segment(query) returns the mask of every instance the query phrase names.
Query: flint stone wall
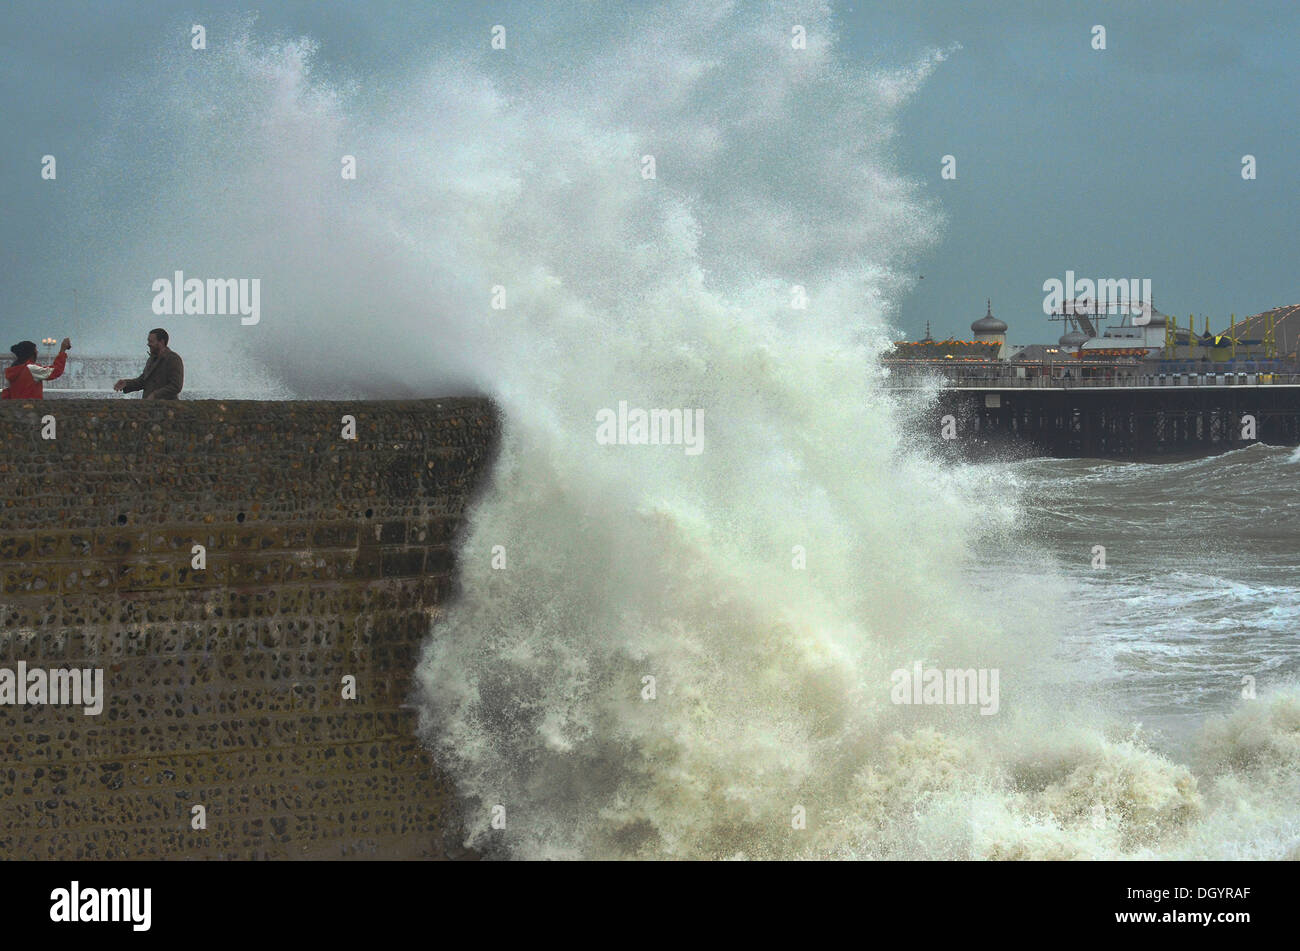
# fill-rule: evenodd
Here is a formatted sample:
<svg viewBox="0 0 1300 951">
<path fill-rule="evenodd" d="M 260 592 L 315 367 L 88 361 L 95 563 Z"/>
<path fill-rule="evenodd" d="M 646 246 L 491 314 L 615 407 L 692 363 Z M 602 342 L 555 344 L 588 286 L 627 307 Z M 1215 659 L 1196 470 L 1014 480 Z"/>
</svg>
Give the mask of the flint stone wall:
<svg viewBox="0 0 1300 951">
<path fill-rule="evenodd" d="M 153 402 L 114 400 L 0 402 L 0 668 L 104 668 L 103 713 L 87 717 L 80 706 L 0 705 L 0 856 L 15 859 L 439 858 L 457 838 L 451 792 L 414 736 L 411 677 L 432 617 L 452 589 L 455 537 L 466 506 L 494 451 L 498 423 L 490 403 L 475 399 L 397 402 Z M 206 808 L 207 830 L 191 829 L 191 807 Z M 206 546 L 206 570 L 191 569 L 194 544 Z M 342 677 L 356 677 L 357 700 L 342 699 Z M 356 417 L 356 441 L 342 439 L 344 415 Z M 42 439 L 42 416 L 55 416 L 56 439 Z"/>
</svg>

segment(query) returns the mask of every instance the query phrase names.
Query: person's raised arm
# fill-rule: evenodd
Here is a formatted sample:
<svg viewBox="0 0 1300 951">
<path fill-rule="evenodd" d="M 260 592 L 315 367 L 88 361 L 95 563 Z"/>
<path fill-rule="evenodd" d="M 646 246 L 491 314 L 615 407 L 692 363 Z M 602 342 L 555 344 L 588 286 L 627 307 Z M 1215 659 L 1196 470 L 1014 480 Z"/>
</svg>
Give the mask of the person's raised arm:
<svg viewBox="0 0 1300 951">
<path fill-rule="evenodd" d="M 28 369 L 33 379 L 38 382 L 45 382 L 59 378 L 65 370 L 67 358 L 66 354 L 70 347 L 70 340 L 65 338 L 62 346 L 52 365 L 48 367 L 35 364 L 29 364 Z"/>
</svg>

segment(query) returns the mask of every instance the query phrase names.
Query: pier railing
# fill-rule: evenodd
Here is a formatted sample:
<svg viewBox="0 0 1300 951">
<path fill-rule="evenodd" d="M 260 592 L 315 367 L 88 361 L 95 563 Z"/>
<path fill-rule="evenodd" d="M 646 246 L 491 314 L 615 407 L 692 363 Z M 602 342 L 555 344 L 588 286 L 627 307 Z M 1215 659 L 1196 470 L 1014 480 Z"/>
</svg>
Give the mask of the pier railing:
<svg viewBox="0 0 1300 951">
<path fill-rule="evenodd" d="M 928 376 L 942 376 L 947 387 L 958 389 L 1048 389 L 1055 390 L 1153 388 L 1300 386 L 1300 373 L 1257 372 L 1185 373 L 1122 373 L 1109 376 L 1080 378 L 1048 375 L 1026 376 L 966 373 L 956 374 L 913 374 L 894 370 L 889 377 L 889 383 L 897 387 L 918 384 Z"/>
<path fill-rule="evenodd" d="M 966 388 L 1026 388 L 1057 389 L 1205 387 L 1246 386 L 1300 385 L 1300 374 L 1255 373 L 1143 374 L 1110 378 L 1021 378 L 1011 377 L 954 381 L 951 385 Z"/>
</svg>

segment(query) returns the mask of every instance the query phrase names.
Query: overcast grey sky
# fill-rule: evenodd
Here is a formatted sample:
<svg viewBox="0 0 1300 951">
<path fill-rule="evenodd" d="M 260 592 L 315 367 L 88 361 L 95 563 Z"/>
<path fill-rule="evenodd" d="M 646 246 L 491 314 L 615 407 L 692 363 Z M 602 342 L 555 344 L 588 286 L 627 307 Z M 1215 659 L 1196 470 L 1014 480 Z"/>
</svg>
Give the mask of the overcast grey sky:
<svg viewBox="0 0 1300 951">
<path fill-rule="evenodd" d="M 1061 331 L 1042 316 L 1043 282 L 1073 269 L 1081 278 L 1150 278 L 1157 306 L 1184 319 L 1189 312 L 1210 314 L 1215 323 L 1300 299 L 1295 278 L 1298 138 L 1296 118 L 1300 5 L 1292 3 L 1120 2 L 1027 3 L 877 2 L 833 3 L 840 31 L 837 55 L 853 63 L 906 66 L 930 48 L 956 48 L 902 110 L 896 147 L 898 168 L 921 184 L 947 217 L 945 236 L 919 261 L 917 285 L 903 299 L 895 322 L 914 339 L 930 319 L 936 336 L 965 336 L 989 297 L 1015 343 L 1051 340 Z M 262 4 L 198 4 L 160 0 L 115 3 L 10 1 L 0 10 L 0 77 L 5 133 L 0 139 L 0 254 L 0 324 L 6 341 L 58 332 L 88 332 L 110 293 L 67 265 L 89 202 L 102 220 L 146 196 L 151 179 L 127 167 L 150 140 L 150 129 L 118 126 L 119 105 L 139 73 L 158 61 L 160 44 L 185 35 L 186 24 L 252 11 L 268 35 L 309 35 L 319 41 L 322 72 L 377 85 L 401 76 L 412 62 L 454 55 L 460 43 L 479 42 L 488 25 L 524 16 L 540 3 L 334 3 L 299 0 Z M 73 185 L 79 164 L 122 163 L 111 187 L 88 196 Z M 642 4 L 590 3 L 592 23 L 636 16 Z M 61 189 L 41 188 L 38 161 L 46 152 L 58 155 Z M 940 180 L 941 156 L 956 156 L 957 179 Z M 1257 156 L 1258 179 L 1241 179 L 1244 154 Z M 1107 50 L 1091 48 L 1093 24 L 1105 25 Z M 82 315 L 68 317 L 73 286 L 80 287 Z"/>
</svg>

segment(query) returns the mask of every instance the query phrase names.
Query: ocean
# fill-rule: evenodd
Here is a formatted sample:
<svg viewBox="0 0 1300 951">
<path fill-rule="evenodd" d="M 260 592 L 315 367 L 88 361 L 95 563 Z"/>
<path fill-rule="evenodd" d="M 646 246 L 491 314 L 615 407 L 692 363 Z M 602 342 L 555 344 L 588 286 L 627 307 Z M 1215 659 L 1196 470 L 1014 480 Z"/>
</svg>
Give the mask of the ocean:
<svg viewBox="0 0 1300 951">
<path fill-rule="evenodd" d="M 1036 460 L 1009 467 L 1026 491 L 1025 533 L 1035 539 L 1056 569 L 1068 573 L 1075 588 L 1078 613 L 1062 631 L 1062 650 L 1090 671 L 1086 678 L 1113 699 L 1116 709 L 1165 731 L 1172 739 L 1185 740 L 1208 714 L 1226 714 L 1237 706 L 1250 686 L 1279 688 L 1300 679 L 1300 551 L 1300 495 L 1294 488 L 1300 457 L 1294 449 L 1259 445 L 1209 458 L 1166 464 L 1138 464 L 1085 460 Z M 1092 569 L 1091 549 L 1096 543 L 1107 546 L 1106 569 Z"/>
</svg>

